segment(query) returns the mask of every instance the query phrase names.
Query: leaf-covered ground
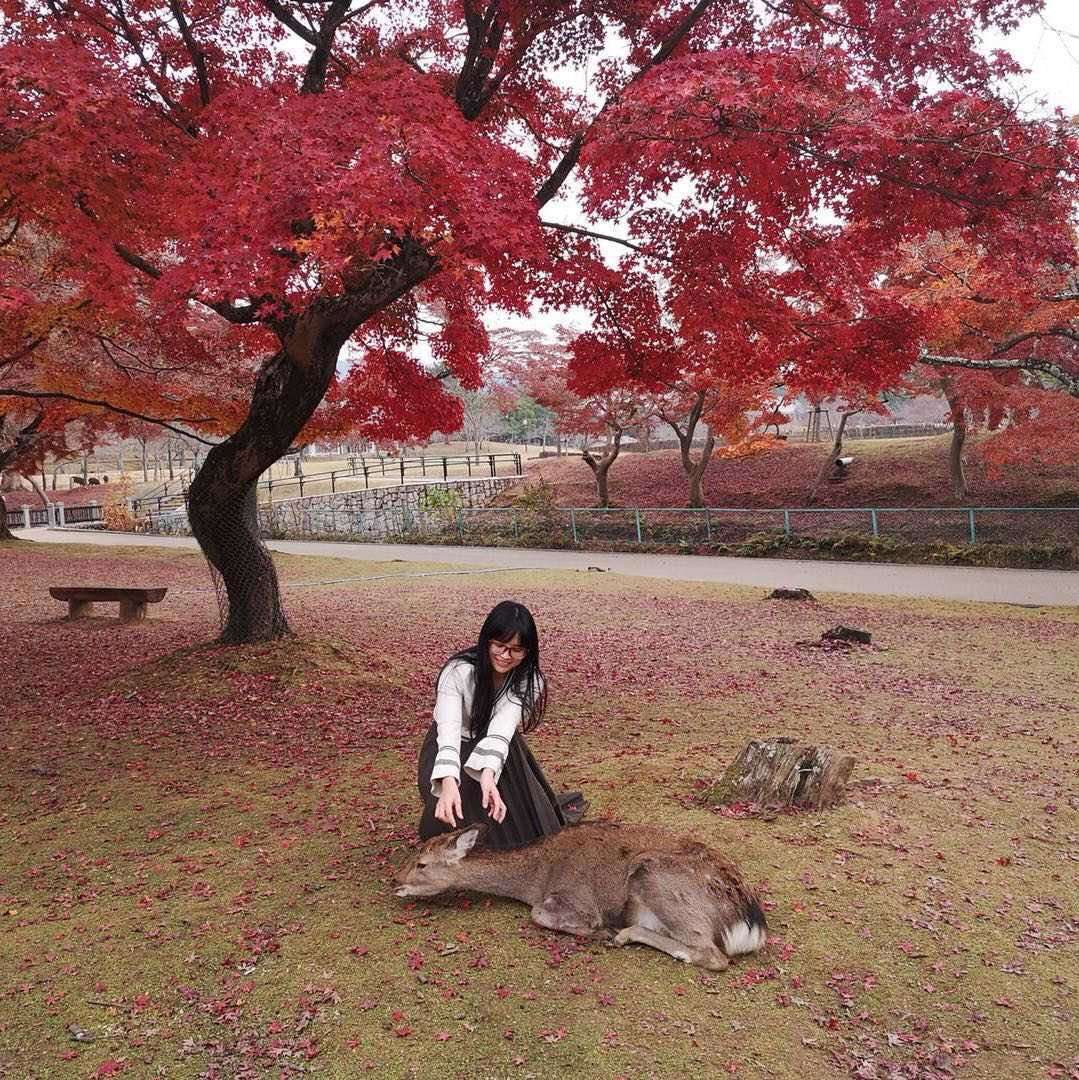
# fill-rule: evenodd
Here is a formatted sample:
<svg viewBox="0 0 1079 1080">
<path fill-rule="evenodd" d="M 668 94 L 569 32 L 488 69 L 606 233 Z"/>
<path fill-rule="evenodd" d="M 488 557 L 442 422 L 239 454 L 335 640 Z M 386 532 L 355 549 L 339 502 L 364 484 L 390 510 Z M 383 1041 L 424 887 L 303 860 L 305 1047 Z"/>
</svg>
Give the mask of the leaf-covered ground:
<svg viewBox="0 0 1079 1080">
<path fill-rule="evenodd" d="M 844 482 L 821 484 L 814 506 L 863 507 L 962 505 L 1036 506 L 1079 505 L 1075 463 L 1062 454 L 1059 463 L 1030 462 L 990 474 L 977 455 L 977 441 L 967 457 L 968 498 L 959 501 L 953 498 L 948 469 L 949 436 L 923 438 L 847 440 L 843 451 L 855 459 Z M 800 507 L 808 505 L 807 499 L 832 443 L 777 442 L 774 449 L 736 460 L 713 459 L 705 474 L 703 488 L 706 505 L 717 507 Z M 623 453 L 612 465 L 609 476 L 611 505 L 637 507 L 686 506 L 688 483 L 677 450 L 664 450 L 647 453 Z M 579 457 L 529 462 L 528 477 L 544 480 L 555 488 L 560 505 L 586 507 L 595 505 L 596 491 L 592 473 Z"/>
<path fill-rule="evenodd" d="M 1074 770 L 1079 739 L 1079 612 L 827 596 L 816 606 L 762 600 L 755 591 L 576 572 L 408 577 L 420 567 L 278 557 L 297 639 L 274 647 L 209 648 L 218 613 L 204 564 L 193 554 L 0 544 L 5 720 L 0 747 L 0 1077 L 79 1077 L 674 1077 L 1047 1078 L 1079 1076 L 1076 879 L 1079 833 Z M 584 944 L 531 927 L 524 906 L 470 895 L 408 905 L 391 896 L 388 878 L 408 850 L 417 814 L 415 750 L 429 720 L 434 673 L 445 653 L 469 640 L 491 603 L 510 594 L 530 604 L 540 622 L 553 707 L 532 745 L 558 786 L 586 789 L 596 815 L 660 823 L 721 845 L 765 896 L 774 939 L 766 951 L 713 976 L 649 950 Z M 752 735 L 798 735 L 854 752 L 859 784 L 849 804 L 828 813 L 754 818 L 703 807 L 698 792 Z M 109 617 L 69 625 L 46 586 L 93 580 L 167 584 L 171 591 L 147 623 L 124 627 Z M 839 621 L 872 630 L 875 644 L 842 655 L 797 646 Z"/>
</svg>

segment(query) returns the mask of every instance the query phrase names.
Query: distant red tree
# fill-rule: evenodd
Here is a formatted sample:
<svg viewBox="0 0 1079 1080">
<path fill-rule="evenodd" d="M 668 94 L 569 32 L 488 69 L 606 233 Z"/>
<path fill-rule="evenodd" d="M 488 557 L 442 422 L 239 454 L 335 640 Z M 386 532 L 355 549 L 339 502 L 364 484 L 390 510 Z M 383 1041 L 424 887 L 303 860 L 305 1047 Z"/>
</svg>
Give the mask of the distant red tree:
<svg viewBox="0 0 1079 1080">
<path fill-rule="evenodd" d="M 963 449 L 972 430 L 997 433 L 982 444 L 983 457 L 995 469 L 1047 459 L 1079 461 L 1079 249 L 1053 264 L 1036 267 L 1019 279 L 993 258 L 950 237 L 936 237 L 911 248 L 900 279 L 904 298 L 922 321 L 927 344 L 917 376 L 921 385 L 935 388 L 947 399 L 953 430 L 949 459 L 953 495 L 962 499 L 968 494 Z"/>
</svg>

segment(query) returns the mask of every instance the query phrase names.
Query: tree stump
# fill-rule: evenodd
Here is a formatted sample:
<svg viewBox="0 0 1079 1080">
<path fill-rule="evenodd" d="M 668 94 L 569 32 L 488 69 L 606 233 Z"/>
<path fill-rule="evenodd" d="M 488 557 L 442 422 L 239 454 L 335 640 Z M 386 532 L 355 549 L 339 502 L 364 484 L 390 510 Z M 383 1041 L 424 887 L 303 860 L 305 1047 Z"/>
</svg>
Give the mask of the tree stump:
<svg viewBox="0 0 1079 1080">
<path fill-rule="evenodd" d="M 800 601 L 815 601 L 815 598 L 809 590 L 804 588 L 794 588 L 780 587 L 775 589 L 768 595 L 767 599 L 778 599 Z"/>
<path fill-rule="evenodd" d="M 863 630 L 842 626 L 838 626 L 823 633 L 822 640 L 829 641 L 843 641 L 852 643 L 871 644 L 871 633 Z"/>
<path fill-rule="evenodd" d="M 750 741 L 731 764 L 722 778 L 705 793 L 709 801 L 719 804 L 738 802 L 820 809 L 835 805 L 843 799 L 854 764 L 854 757 L 825 748 L 803 744 L 790 737 Z"/>
</svg>

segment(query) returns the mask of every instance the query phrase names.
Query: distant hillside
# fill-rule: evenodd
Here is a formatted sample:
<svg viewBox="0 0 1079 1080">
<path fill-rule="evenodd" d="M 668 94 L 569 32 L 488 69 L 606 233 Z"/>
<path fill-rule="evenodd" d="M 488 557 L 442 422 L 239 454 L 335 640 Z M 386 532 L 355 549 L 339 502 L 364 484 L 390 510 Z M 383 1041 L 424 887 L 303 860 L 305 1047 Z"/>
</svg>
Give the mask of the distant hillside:
<svg viewBox="0 0 1079 1080">
<path fill-rule="evenodd" d="M 956 505 L 949 483 L 947 456 L 949 436 L 911 439 L 877 439 L 848 441 L 843 454 L 855 457 L 848 476 L 842 483 L 822 483 L 815 506 L 911 506 Z M 830 443 L 808 444 L 791 440 L 757 456 L 740 460 L 713 460 L 705 474 L 704 488 L 706 504 L 717 507 L 789 507 L 805 505 L 810 488 L 829 451 Z M 1073 462 L 1055 467 L 1037 465 L 993 479 L 971 453 L 967 465 L 969 493 L 962 505 L 1079 505 L 1079 475 Z M 687 503 L 687 482 L 676 450 L 627 454 L 620 456 L 609 473 L 611 505 L 643 507 L 681 506 Z M 579 457 L 530 461 L 526 475 L 554 486 L 558 503 L 565 506 L 595 505 L 595 486 L 591 471 Z"/>
</svg>

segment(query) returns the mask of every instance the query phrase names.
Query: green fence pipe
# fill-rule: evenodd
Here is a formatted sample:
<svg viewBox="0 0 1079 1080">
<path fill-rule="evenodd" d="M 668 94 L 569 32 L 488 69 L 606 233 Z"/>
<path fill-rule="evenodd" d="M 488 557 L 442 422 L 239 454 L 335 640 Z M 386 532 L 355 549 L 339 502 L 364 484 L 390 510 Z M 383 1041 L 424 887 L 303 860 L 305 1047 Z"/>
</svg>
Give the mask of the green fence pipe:
<svg viewBox="0 0 1079 1080">
<path fill-rule="evenodd" d="M 975 510 L 972 508 L 968 510 L 969 532 L 969 540 L 972 544 L 976 542 Z"/>
<path fill-rule="evenodd" d="M 635 509 L 635 520 L 637 539 L 638 544 L 642 543 L 642 533 L 640 509 Z"/>
<path fill-rule="evenodd" d="M 879 538 L 879 531 L 877 513 L 876 509 L 870 509 L 871 518 L 872 532 L 874 538 Z"/>
<path fill-rule="evenodd" d="M 578 537 L 576 525 L 575 510 L 571 508 L 570 512 L 570 516 L 572 539 L 573 544 L 577 545 L 578 541 Z"/>
<path fill-rule="evenodd" d="M 785 509 L 783 512 L 784 520 L 784 533 L 787 538 L 791 538 L 791 530 L 790 511 Z"/>
</svg>

